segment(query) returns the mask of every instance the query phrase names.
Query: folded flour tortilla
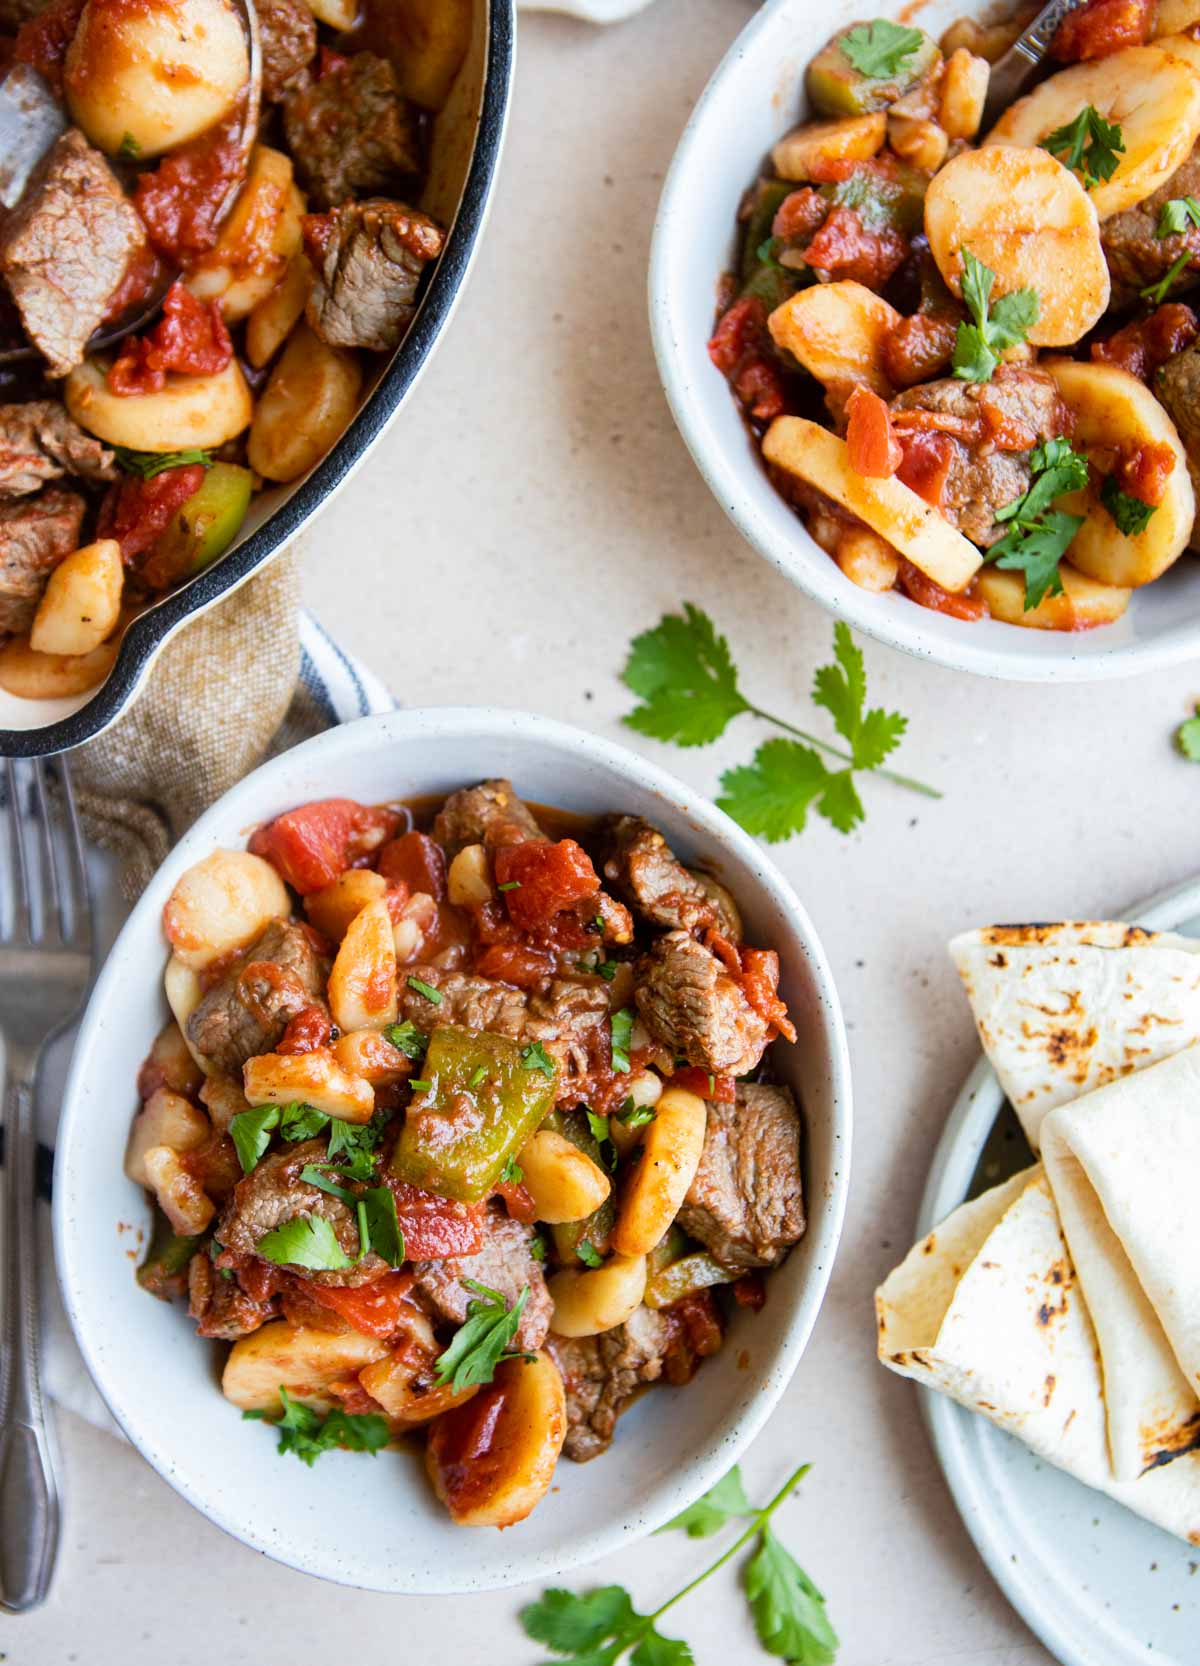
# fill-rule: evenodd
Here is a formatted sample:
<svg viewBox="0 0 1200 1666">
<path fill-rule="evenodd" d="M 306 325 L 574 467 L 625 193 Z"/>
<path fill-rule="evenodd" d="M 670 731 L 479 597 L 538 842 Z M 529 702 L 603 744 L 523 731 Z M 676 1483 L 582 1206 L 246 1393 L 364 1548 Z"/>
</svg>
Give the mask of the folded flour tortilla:
<svg viewBox="0 0 1200 1666">
<path fill-rule="evenodd" d="M 1055 1107 L 1200 1041 L 1200 941 L 1113 922 L 1068 922 L 1060 924 L 986 927 L 959 935 L 948 947 L 965 986 L 983 1047 L 1036 1153 L 1042 1119 Z"/>
<path fill-rule="evenodd" d="M 1200 1544 L 1200 1454 L 1188 1454 L 1131 1480 L 1118 1480 L 1110 1467 L 1101 1371 L 1095 1333 L 1069 1256 L 1045 1172 L 1039 1164 L 962 1207 L 909 1253 L 876 1294 L 879 1358 L 889 1368 L 948 1395 L 1020 1437 L 1036 1454 L 1193 1544 Z"/>
<path fill-rule="evenodd" d="M 1151 1463 L 1163 1463 L 1200 1443 L 1200 1130 L 1200 1048 L 1194 1047 L 1055 1110 L 1041 1124 L 1043 1160 L 1100 1344 L 1113 1471 L 1121 1479 L 1132 1479 Z"/>
</svg>

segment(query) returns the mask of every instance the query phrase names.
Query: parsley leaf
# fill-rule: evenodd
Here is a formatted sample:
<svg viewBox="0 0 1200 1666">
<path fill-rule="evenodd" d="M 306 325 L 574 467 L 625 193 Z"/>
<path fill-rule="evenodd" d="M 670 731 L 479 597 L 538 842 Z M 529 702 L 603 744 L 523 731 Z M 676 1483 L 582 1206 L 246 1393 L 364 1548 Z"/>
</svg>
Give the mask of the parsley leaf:
<svg viewBox="0 0 1200 1666">
<path fill-rule="evenodd" d="M 520 1052 L 520 1061 L 524 1069 L 539 1071 L 552 1080 L 556 1073 L 556 1066 L 540 1042 L 534 1042 L 523 1047 Z"/>
<path fill-rule="evenodd" d="M 116 462 L 126 472 L 147 481 L 168 470 L 199 464 L 209 469 L 214 463 L 213 453 L 209 450 L 195 448 L 162 453 L 142 451 L 116 445 L 113 449 Z"/>
<path fill-rule="evenodd" d="M 745 1569 L 745 1586 L 759 1640 L 767 1652 L 807 1666 L 833 1666 L 839 1641 L 826 1615 L 823 1596 L 769 1528 L 762 1529 L 759 1548 Z"/>
<path fill-rule="evenodd" d="M 578 1258 L 586 1264 L 590 1269 L 597 1269 L 603 1265 L 603 1256 L 586 1238 L 577 1243 L 575 1252 Z"/>
<path fill-rule="evenodd" d="M 1187 249 L 1173 262 L 1160 281 L 1154 284 L 1147 286 L 1140 291 L 1140 296 L 1152 306 L 1156 307 L 1162 304 L 1173 287 L 1178 277 L 1198 258 L 1192 250 Z"/>
<path fill-rule="evenodd" d="M 281 1108 L 280 1133 L 282 1138 L 293 1143 L 310 1139 L 322 1132 L 331 1121 L 330 1116 L 311 1106 L 298 1102 L 294 1102 Z"/>
<path fill-rule="evenodd" d="M 1118 487 L 1115 476 L 1106 476 L 1100 488 L 1100 500 L 1110 515 L 1118 529 L 1124 536 L 1135 536 L 1145 531 L 1157 508 Z"/>
<path fill-rule="evenodd" d="M 1082 489 L 1088 482 L 1087 458 L 1074 451 L 1066 440 L 1056 439 L 1037 447 L 1031 455 L 1032 484 L 1027 492 L 997 512 L 996 521 L 1009 524 L 1009 531 L 985 553 L 985 560 L 994 561 L 1001 569 L 1023 571 L 1025 578 L 1024 610 L 1028 611 L 1038 606 L 1046 596 L 1063 593 L 1059 563 L 1083 522 L 1084 517 L 1049 508 L 1060 495 Z"/>
<path fill-rule="evenodd" d="M 690 603 L 683 603 L 683 615 L 666 614 L 655 628 L 635 637 L 622 677 L 626 685 L 645 702 L 622 720 L 643 735 L 687 746 L 708 744 L 718 739 L 732 718 L 751 709 L 741 695 L 726 640 L 717 634 L 710 618 Z"/>
<path fill-rule="evenodd" d="M 623 1587 L 614 1585 L 593 1590 L 581 1597 L 559 1587 L 546 1590 L 539 1601 L 526 1606 L 521 1612 L 521 1621 L 527 1636 L 562 1654 L 579 1656 L 583 1651 L 595 1650 L 605 1641 L 616 1637 L 638 1619 L 629 1596 Z"/>
<path fill-rule="evenodd" d="M 337 1198 L 351 1207 L 357 1206 L 358 1195 L 339 1185 L 330 1175 L 338 1171 L 311 1164 L 305 1164 L 300 1171 L 300 1179 Z"/>
<path fill-rule="evenodd" d="M 607 1116 L 595 1113 L 589 1108 L 585 1107 L 586 1120 L 593 1137 L 601 1147 L 609 1138 L 609 1120 Z"/>
<path fill-rule="evenodd" d="M 1198 704 L 1194 715 L 1180 724 L 1175 733 L 1175 740 L 1180 752 L 1191 761 L 1200 763 L 1200 704 Z"/>
<path fill-rule="evenodd" d="M 501 1183 L 512 1185 L 520 1185 L 523 1181 L 523 1171 L 511 1152 L 506 1159 L 499 1178 Z"/>
<path fill-rule="evenodd" d="M 866 678 L 861 650 L 856 646 L 847 625 L 840 620 L 835 627 L 835 662 L 819 668 L 814 677 L 813 702 L 830 712 L 837 730 L 849 744 L 855 769 L 875 769 L 896 748 L 907 726 L 907 720 L 899 713 L 888 713 L 878 708 L 865 712 Z"/>
<path fill-rule="evenodd" d="M 279 1432 L 278 1452 L 282 1455 L 291 1452 L 310 1467 L 325 1452 L 338 1448 L 374 1454 L 388 1442 L 389 1434 L 386 1418 L 376 1413 L 350 1414 L 340 1409 L 333 1410 L 325 1417 L 290 1396 L 286 1388 L 281 1385 L 279 1391 L 283 1411 L 278 1419 L 270 1419 L 262 1410 L 243 1411 L 243 1420 L 262 1420 L 270 1422 Z"/>
<path fill-rule="evenodd" d="M 370 1181 L 376 1177 L 376 1165 L 374 1153 L 379 1145 L 387 1115 L 378 1113 L 366 1124 L 352 1124 L 337 1118 L 331 1119 L 327 1153 L 330 1161 L 339 1160 L 338 1172 L 353 1180 Z"/>
<path fill-rule="evenodd" d="M 623 1126 L 631 1130 L 647 1125 L 655 1119 L 656 1111 L 654 1105 L 637 1105 L 630 1096 L 626 1100 L 616 1115 Z"/>
<path fill-rule="evenodd" d="M 416 1061 L 423 1057 L 427 1048 L 429 1038 L 410 1019 L 387 1027 L 384 1033 L 389 1041 L 410 1059 Z"/>
<path fill-rule="evenodd" d="M 546 1255 L 546 1242 L 540 1233 L 535 1233 L 529 1243 L 529 1251 L 531 1256 L 536 1262 L 544 1263 Z"/>
<path fill-rule="evenodd" d="M 414 975 L 409 975 L 406 980 L 409 987 L 419 994 L 435 1006 L 441 1005 L 443 998 L 442 993 L 436 988 Z"/>
<path fill-rule="evenodd" d="M 118 160 L 135 160 L 142 155 L 142 146 L 131 132 L 125 130 L 117 152 Z"/>
<path fill-rule="evenodd" d="M 352 1264 L 341 1248 L 331 1223 L 322 1217 L 299 1215 L 291 1218 L 257 1241 L 257 1254 L 279 1265 L 294 1265 L 316 1270 L 337 1270 L 347 1268 Z"/>
<path fill-rule="evenodd" d="M 856 71 L 868 78 L 873 79 L 895 76 L 921 46 L 924 38 L 919 29 L 900 26 L 884 18 L 851 28 L 837 40 L 837 44 L 842 54 Z"/>
<path fill-rule="evenodd" d="M 236 1114 L 229 1123 L 229 1130 L 244 1174 L 251 1173 L 267 1150 L 270 1142 L 270 1133 L 280 1125 L 280 1107 L 273 1105 L 252 1108 Z"/>
<path fill-rule="evenodd" d="M 1200 228 L 1200 203 L 1191 195 L 1180 198 L 1172 198 L 1162 205 L 1156 232 L 1157 238 L 1162 239 L 1185 232 L 1189 227 Z"/>
<path fill-rule="evenodd" d="M 1068 168 L 1079 173 L 1087 189 L 1091 190 L 1100 183 L 1112 178 L 1126 149 L 1120 125 L 1107 123 L 1094 106 L 1089 104 L 1082 109 L 1074 120 L 1051 132 L 1040 142 L 1040 146 L 1059 159 Z"/>
<path fill-rule="evenodd" d="M 809 810 L 814 807 L 840 831 L 849 832 L 865 815 L 849 768 L 832 773 L 812 748 L 784 738 L 774 738 L 760 745 L 751 764 L 730 769 L 721 776 L 722 793 L 716 804 L 747 831 L 777 843 L 803 831 Z"/>
<path fill-rule="evenodd" d="M 620 1073 L 627 1073 L 631 1070 L 629 1052 L 634 1016 L 630 1008 L 623 1008 L 612 1014 L 611 1023 L 611 1062 L 613 1070 Z"/>
<path fill-rule="evenodd" d="M 364 1223 L 367 1229 L 360 1247 L 360 1257 L 371 1249 L 395 1268 L 401 1266 L 405 1258 L 404 1238 L 398 1222 L 395 1196 L 390 1187 L 385 1184 L 365 1191 L 359 1202 L 365 1214 Z"/>
<path fill-rule="evenodd" d="M 693 1504 L 665 1524 L 658 1532 L 681 1529 L 694 1538 L 707 1537 L 720 1530 L 729 1520 L 751 1514 L 752 1510 L 745 1494 L 739 1466 L 735 1465 L 728 1473 Z"/>
<path fill-rule="evenodd" d="M 956 378 L 975 383 L 985 383 L 991 379 L 1004 351 L 1024 341 L 1029 331 L 1040 315 L 1040 298 L 1035 290 L 1023 288 L 1000 297 L 992 307 L 990 300 L 996 274 L 976 258 L 969 249 L 962 248 L 963 271 L 961 285 L 962 298 L 975 323 L 959 325 L 952 362 Z"/>
<path fill-rule="evenodd" d="M 467 1304 L 467 1317 L 436 1362 L 435 1379 L 439 1386 L 448 1384 L 456 1391 L 471 1385 L 490 1383 L 500 1359 L 516 1335 L 530 1292 L 529 1284 L 524 1285 L 511 1309 L 502 1294 L 476 1281 L 464 1278 L 460 1282 L 475 1295 Z"/>
</svg>

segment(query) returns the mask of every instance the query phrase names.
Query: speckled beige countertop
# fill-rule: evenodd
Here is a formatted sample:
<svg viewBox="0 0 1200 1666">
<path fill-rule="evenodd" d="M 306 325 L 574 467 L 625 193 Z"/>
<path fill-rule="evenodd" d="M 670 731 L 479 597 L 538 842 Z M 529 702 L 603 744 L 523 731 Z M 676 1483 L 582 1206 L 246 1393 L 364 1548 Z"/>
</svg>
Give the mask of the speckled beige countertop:
<svg viewBox="0 0 1200 1666">
<path fill-rule="evenodd" d="M 497 703 L 542 711 L 617 738 L 628 699 L 616 679 L 629 638 L 685 597 L 704 605 L 729 635 L 749 686 L 768 709 L 803 710 L 813 667 L 828 649 L 831 622 L 742 545 L 697 476 L 669 417 L 650 354 L 644 296 L 649 232 L 663 174 L 694 97 L 751 9 L 746 0 L 660 0 L 639 18 L 605 32 L 557 17 L 523 17 L 513 123 L 489 234 L 456 322 L 401 420 L 319 525 L 307 558 L 307 598 L 334 632 L 386 676 L 406 703 Z M 822 1588 L 843 1639 L 842 1666 L 1033 1666 L 1049 1659 L 998 1593 L 962 1530 L 918 1419 L 915 1391 L 874 1364 L 871 1290 L 906 1248 L 937 1131 L 975 1054 L 972 1027 L 942 946 L 953 930 L 983 920 L 1103 913 L 1200 869 L 1200 774 L 1171 751 L 1170 733 L 1200 691 L 1200 671 L 1184 668 L 1123 684 L 1047 689 L 958 678 L 867 643 L 871 695 L 911 716 L 899 766 L 946 789 L 940 804 L 869 782 L 867 825 L 847 839 L 818 824 L 778 855 L 821 932 L 840 984 L 855 1065 L 856 1124 L 852 1192 L 842 1249 L 816 1334 L 786 1398 L 745 1464 L 753 1495 L 766 1495 L 792 1462 L 810 1456 L 817 1465 L 780 1527 Z M 194 1513 L 130 1450 L 70 1418 L 62 1418 L 69 1514 L 57 1587 L 42 1613 L 2 1624 L 0 1651 L 22 1666 L 309 1666 L 323 1661 L 528 1666 L 539 1657 L 513 1619 L 524 1592 L 439 1600 L 376 1597 L 322 1586 L 245 1550 Z M 730 1573 L 673 1615 L 703 1666 L 760 1660 Z M 595 1582 L 623 1581 L 643 1600 L 665 1595 L 697 1564 L 696 1547 L 674 1535 L 599 1564 Z M 711 751 L 655 755 L 694 784 L 714 789 L 721 767 L 750 753 L 757 735 L 744 719 Z"/>
</svg>

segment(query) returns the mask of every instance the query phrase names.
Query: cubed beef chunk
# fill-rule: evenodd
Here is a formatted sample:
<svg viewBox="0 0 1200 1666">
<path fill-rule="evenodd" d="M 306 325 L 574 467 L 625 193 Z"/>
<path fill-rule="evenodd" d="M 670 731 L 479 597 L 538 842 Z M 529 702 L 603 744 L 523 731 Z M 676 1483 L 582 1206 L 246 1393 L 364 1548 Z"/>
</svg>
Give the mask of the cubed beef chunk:
<svg viewBox="0 0 1200 1666">
<path fill-rule="evenodd" d="M 38 15 L 46 6 L 47 0 L 0 0 L 0 34 L 14 34 L 22 25 Z"/>
<path fill-rule="evenodd" d="M 535 1230 L 498 1211 L 489 1209 L 484 1221 L 484 1242 L 476 1255 L 413 1262 L 414 1288 L 437 1322 L 462 1324 L 473 1294 L 462 1281 L 469 1278 L 498 1292 L 511 1307 L 527 1284 L 530 1290 L 513 1346 L 525 1350 L 538 1349 L 547 1335 L 553 1306 L 541 1267 L 530 1252 Z"/>
<path fill-rule="evenodd" d="M 415 311 L 416 291 L 426 264 L 441 254 L 445 238 L 440 228 L 423 213 L 386 198 L 371 198 L 360 202 L 348 202 L 324 214 L 304 217 L 304 243 L 316 276 L 305 310 L 310 325 L 329 345 L 389 351 L 399 343 Z"/>
<path fill-rule="evenodd" d="M 680 929 L 661 936 L 637 965 L 635 999 L 642 1017 L 653 1038 L 676 1055 L 705 1070 L 724 1075 L 744 1075 L 756 1067 L 768 1040 L 768 1025 L 747 999 L 743 989 L 710 949 Z"/>
<path fill-rule="evenodd" d="M 392 64 L 370 52 L 358 52 L 340 67 L 306 86 L 288 91 L 282 101 L 284 132 L 302 184 L 316 208 L 330 209 L 356 195 L 384 193 L 420 170 L 421 160 L 414 112 L 401 94 Z"/>
<path fill-rule="evenodd" d="M 101 482 L 113 481 L 117 474 L 113 452 L 79 426 L 69 415 L 63 405 L 55 400 L 33 400 L 23 403 L 0 405 L 0 498 L 21 497 L 37 492 L 48 482 L 69 475 Z"/>
<path fill-rule="evenodd" d="M 53 375 L 64 376 L 83 361 L 87 340 L 103 320 L 132 260 L 143 252 L 147 241 L 142 223 L 104 156 L 73 127 L 60 137 L 39 166 L 24 195 L 0 227 L 0 264 L 30 340 L 44 354 Z"/>
<path fill-rule="evenodd" d="M 306 86 L 309 80 L 308 69 L 317 52 L 317 35 L 316 20 L 306 0 L 256 0 L 261 46 L 263 99 L 272 102 L 278 101 L 290 90 Z"/>
<path fill-rule="evenodd" d="M 540 1043 L 560 1065 L 559 1101 L 575 1104 L 581 1096 L 581 1081 L 597 1066 L 607 1061 L 608 1049 L 605 1039 L 611 1012 L 609 986 L 600 978 L 554 978 L 545 989 L 530 995 L 521 1039 Z"/>
<path fill-rule="evenodd" d="M 563 1450 L 573 1461 L 584 1462 L 604 1452 L 611 1443 L 617 1418 L 642 1386 L 656 1381 L 662 1376 L 667 1353 L 674 1337 L 671 1324 L 663 1314 L 642 1306 L 622 1325 L 594 1336 L 572 1339 L 552 1335 L 547 1344 L 564 1380 L 568 1428 Z"/>
<path fill-rule="evenodd" d="M 774 1265 L 805 1230 L 800 1162 L 800 1117 L 790 1089 L 782 1086 L 738 1083 L 735 1103 L 709 1102 L 703 1156 L 678 1217 L 678 1224 L 728 1267 L 744 1269 Z"/>
<path fill-rule="evenodd" d="M 458 790 L 447 799 L 434 823 L 434 835 L 450 859 L 468 844 L 482 843 L 492 847 L 546 838 L 531 812 L 508 779 L 490 779 L 474 787 Z"/>
<path fill-rule="evenodd" d="M 1200 502 L 1200 342 L 1171 358 L 1157 373 L 1152 384 L 1153 390 L 1175 423 L 1187 454 L 1189 473 Z M 1200 547 L 1200 525 L 1193 529 L 1192 548 Z"/>
<path fill-rule="evenodd" d="M 215 1268 L 207 1249 L 192 1255 L 188 1272 L 189 1314 L 196 1323 L 199 1335 L 220 1340 L 235 1341 L 252 1333 L 280 1311 L 278 1301 L 273 1297 L 265 1302 L 256 1300 L 243 1290 L 231 1270 Z"/>
<path fill-rule="evenodd" d="M 1113 283 L 1113 307 L 1122 307 L 1134 301 L 1141 289 L 1160 282 L 1183 255 L 1190 253 L 1194 262 L 1175 275 L 1170 294 L 1196 282 L 1200 261 L 1200 230 L 1187 218 L 1183 231 L 1161 238 L 1157 234 L 1162 209 L 1169 200 L 1200 196 L 1200 147 L 1196 147 L 1176 172 L 1157 191 L 1135 206 L 1105 219 L 1101 224 L 1101 239 Z"/>
<path fill-rule="evenodd" d="M 526 1014 L 526 995 L 521 991 L 485 978 L 428 965 L 402 967 L 401 1015 L 427 1034 L 440 1025 L 458 1025 L 474 1031 L 487 1030 L 514 1038 L 522 1036 Z M 426 984 L 441 995 L 441 1002 L 434 1002 L 412 986 L 414 981 Z"/>
<path fill-rule="evenodd" d="M 1070 420 L 1052 378 L 1044 371 L 1002 365 L 990 383 L 972 385 L 952 378 L 920 385 L 900 394 L 891 405 L 893 415 L 914 411 L 929 412 L 936 420 L 932 425 L 949 448 L 948 465 L 937 506 L 947 520 L 976 545 L 987 547 L 1002 535 L 1006 526 L 996 522 L 996 512 L 1025 494 L 1031 483 L 1030 453 L 1039 442 L 1069 432 Z M 909 431 L 901 419 L 896 425 L 901 444 Z"/>
<path fill-rule="evenodd" d="M 273 1050 L 291 1019 L 313 1004 L 323 985 L 323 966 L 304 928 L 292 922 L 273 921 L 233 970 L 204 996 L 187 1021 L 187 1034 L 194 1047 L 218 1071 L 239 1081 L 245 1060 Z"/>
<path fill-rule="evenodd" d="M 662 834 L 640 817 L 624 815 L 611 818 L 605 829 L 608 852 L 603 864 L 603 873 L 616 889 L 643 917 L 656 926 L 693 931 L 715 928 L 731 942 L 740 939 L 740 923 L 719 897 L 710 892 L 701 879 L 681 865 Z"/>
<path fill-rule="evenodd" d="M 224 1248 L 241 1255 L 255 1255 L 263 1237 L 296 1216 L 320 1217 L 330 1222 L 340 1246 L 352 1264 L 344 1269 L 315 1270 L 299 1267 L 294 1269 L 305 1277 L 321 1283 L 343 1286 L 367 1283 L 389 1271 L 389 1264 L 372 1250 L 358 1262 L 360 1244 L 356 1214 L 346 1203 L 299 1178 L 305 1165 L 328 1162 L 327 1140 L 311 1140 L 289 1145 L 265 1157 L 238 1184 L 219 1221 L 215 1237 Z"/>
<path fill-rule="evenodd" d="M 73 492 L 52 486 L 32 501 L 0 503 L 0 633 L 28 633 L 51 572 L 66 555 L 78 547 L 85 506 L 84 498 Z"/>
</svg>

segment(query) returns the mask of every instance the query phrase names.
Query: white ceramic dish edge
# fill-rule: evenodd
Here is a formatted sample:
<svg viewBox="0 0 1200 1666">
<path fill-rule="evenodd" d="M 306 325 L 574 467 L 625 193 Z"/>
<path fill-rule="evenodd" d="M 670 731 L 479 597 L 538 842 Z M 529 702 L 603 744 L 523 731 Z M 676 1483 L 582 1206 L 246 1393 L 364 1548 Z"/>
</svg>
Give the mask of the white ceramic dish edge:
<svg viewBox="0 0 1200 1666">
<path fill-rule="evenodd" d="M 558 1573 L 591 1561 L 655 1529 L 719 1479 L 758 1433 L 793 1374 L 821 1306 L 843 1222 L 849 1174 L 851 1097 L 848 1051 L 832 975 L 806 914 L 764 852 L 726 818 L 663 771 L 615 745 L 556 722 L 515 712 L 449 709 L 386 714 L 332 730 L 262 767 L 206 814 L 175 848 L 124 929 L 101 974 L 83 1023 L 65 1094 L 55 1169 L 53 1238 L 64 1303 L 89 1370 L 118 1422 L 158 1472 L 196 1507 L 243 1542 L 303 1571 L 367 1589 L 435 1593 L 485 1589 Z M 799 1292 L 779 1288 L 776 1299 L 789 1302 L 774 1355 L 760 1376 L 737 1383 L 736 1411 L 655 1477 L 644 1452 L 629 1481 L 645 1491 L 590 1531 L 579 1528 L 587 1510 L 577 1508 L 552 1537 L 545 1516 L 539 1545 L 521 1544 L 521 1529 L 483 1536 L 452 1528 L 441 1552 L 398 1567 L 379 1549 L 365 1560 L 349 1542 L 337 1553 L 313 1548 L 303 1530 L 320 1533 L 339 1465 L 363 1460 L 340 1454 L 321 1462 L 330 1486 L 296 1464 L 282 1464 L 269 1446 L 238 1448 L 241 1461 L 256 1472 L 262 1451 L 271 1499 L 289 1519 L 290 1540 L 255 1523 L 253 1509 L 231 1505 L 163 1422 L 162 1437 L 147 1433 L 148 1401 L 169 1388 L 129 1382 L 162 1345 L 179 1349 L 165 1368 L 182 1370 L 189 1390 L 195 1366 L 182 1367 L 188 1328 L 180 1312 L 152 1302 L 133 1283 L 120 1230 L 119 1277 L 111 1265 L 112 1215 L 137 1211 L 136 1189 L 118 1176 L 126 1113 L 98 1106 L 90 1091 L 102 1095 L 104 1046 L 117 1047 L 110 1030 L 127 1022 L 120 995 L 133 960 L 153 942 L 162 903 L 180 872 L 217 843 L 236 839 L 264 816 L 323 792 L 345 790 L 354 757 L 404 756 L 405 746 L 437 748 L 438 773 L 452 786 L 467 776 L 453 762 L 466 748 L 479 766 L 489 758 L 508 768 L 506 753 L 543 749 L 547 768 L 594 775 L 610 794 L 618 777 L 636 808 L 655 800 L 669 835 L 685 820 L 701 841 L 723 850 L 756 879 L 760 905 L 786 916 L 825 1046 L 826 1160 L 814 1186 L 812 1136 L 808 1146 L 810 1230 L 790 1262 Z M 241 1425 L 201 1371 L 202 1390 L 188 1406 L 192 1451 L 204 1450 L 206 1438 L 234 1448 L 253 1425 Z M 434 1542 L 449 1525 L 422 1481 L 408 1502 L 409 1516 Z M 601 1465 L 560 1468 L 565 1509 L 578 1504 L 589 1473 L 613 1464 L 621 1442 Z M 124 1191 L 112 1207 L 95 1201 L 96 1141 Z M 138 1338 L 135 1370 L 116 1310 L 129 1288 L 148 1306 L 129 1310 Z M 99 1134 L 91 1109 L 114 1123 Z M 376 1485 L 373 1473 L 357 1470 L 358 1484 Z M 92 1211 L 92 1235 L 79 1223 Z M 102 1273 L 94 1265 L 103 1253 L 110 1257 Z M 156 1007 L 147 1035 L 162 1021 Z M 396 789 L 380 783 L 378 798 Z M 728 1359 L 729 1348 L 706 1371 Z"/>
</svg>

